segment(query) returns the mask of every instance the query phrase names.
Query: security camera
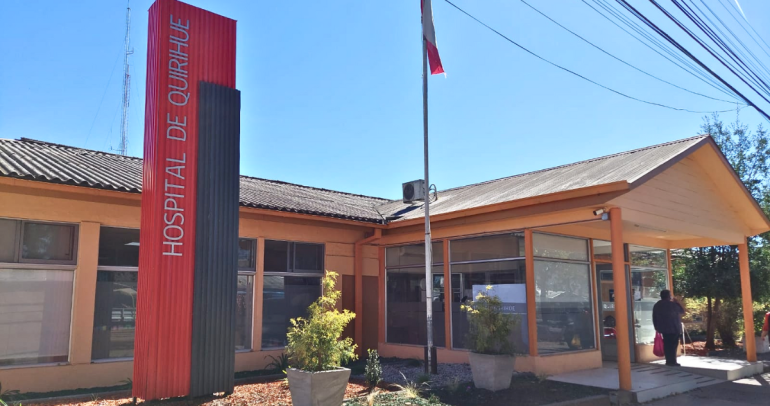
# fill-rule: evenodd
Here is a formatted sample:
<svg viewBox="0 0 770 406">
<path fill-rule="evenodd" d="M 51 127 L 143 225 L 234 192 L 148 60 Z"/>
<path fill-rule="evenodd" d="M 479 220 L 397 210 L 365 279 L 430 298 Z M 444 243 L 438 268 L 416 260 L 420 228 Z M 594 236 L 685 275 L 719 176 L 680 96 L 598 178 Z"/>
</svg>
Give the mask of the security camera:
<svg viewBox="0 0 770 406">
<path fill-rule="evenodd" d="M 594 210 L 593 213 L 595 216 L 599 216 L 605 213 L 605 209 L 601 208 L 601 209 Z"/>
</svg>

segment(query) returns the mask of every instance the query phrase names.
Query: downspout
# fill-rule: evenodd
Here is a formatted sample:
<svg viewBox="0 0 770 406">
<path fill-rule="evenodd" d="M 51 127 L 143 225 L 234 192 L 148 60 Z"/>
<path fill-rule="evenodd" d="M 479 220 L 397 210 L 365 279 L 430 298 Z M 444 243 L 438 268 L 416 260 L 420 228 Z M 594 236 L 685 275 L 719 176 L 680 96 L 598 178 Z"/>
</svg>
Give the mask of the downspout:
<svg viewBox="0 0 770 406">
<path fill-rule="evenodd" d="M 358 346 L 356 351 L 359 356 L 363 354 L 363 301 L 363 246 L 381 238 L 382 234 L 381 229 L 375 228 L 372 235 L 354 243 L 354 310 L 356 317 L 354 324 L 354 341 Z"/>
</svg>

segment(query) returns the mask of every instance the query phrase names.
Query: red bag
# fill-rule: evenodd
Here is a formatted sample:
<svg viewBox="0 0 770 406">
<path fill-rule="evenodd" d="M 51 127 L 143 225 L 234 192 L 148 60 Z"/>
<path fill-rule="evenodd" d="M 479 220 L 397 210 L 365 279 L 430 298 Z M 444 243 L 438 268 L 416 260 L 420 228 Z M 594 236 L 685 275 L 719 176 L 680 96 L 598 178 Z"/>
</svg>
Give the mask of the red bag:
<svg viewBox="0 0 770 406">
<path fill-rule="evenodd" d="M 656 335 L 654 341 L 653 354 L 658 357 L 663 357 L 665 354 L 664 347 L 663 338 L 661 334 L 656 332 Z"/>
</svg>

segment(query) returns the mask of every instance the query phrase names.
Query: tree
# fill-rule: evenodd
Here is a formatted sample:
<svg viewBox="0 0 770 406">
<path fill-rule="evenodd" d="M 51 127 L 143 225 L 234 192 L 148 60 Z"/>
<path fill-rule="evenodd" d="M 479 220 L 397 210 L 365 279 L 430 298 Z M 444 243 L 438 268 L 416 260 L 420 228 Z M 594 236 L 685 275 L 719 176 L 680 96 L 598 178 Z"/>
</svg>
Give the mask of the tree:
<svg viewBox="0 0 770 406">
<path fill-rule="evenodd" d="M 705 298 L 707 302 L 707 348 L 714 349 L 714 331 L 718 330 L 725 346 L 734 344 L 733 331 L 736 322 L 740 315 L 739 303 L 741 296 L 739 263 L 737 246 L 714 246 L 710 247 L 686 249 L 676 254 L 674 275 L 676 292 L 693 298 Z M 751 131 L 737 119 L 735 123 L 725 126 L 716 113 L 704 118 L 704 123 L 701 128 L 702 132 L 712 136 L 746 187 L 766 214 L 770 213 L 770 136 L 760 124 L 755 131 Z M 770 295 L 770 232 L 748 240 L 751 268 L 752 297 L 757 301 L 767 300 Z M 726 314 L 718 318 L 722 311 Z"/>
</svg>

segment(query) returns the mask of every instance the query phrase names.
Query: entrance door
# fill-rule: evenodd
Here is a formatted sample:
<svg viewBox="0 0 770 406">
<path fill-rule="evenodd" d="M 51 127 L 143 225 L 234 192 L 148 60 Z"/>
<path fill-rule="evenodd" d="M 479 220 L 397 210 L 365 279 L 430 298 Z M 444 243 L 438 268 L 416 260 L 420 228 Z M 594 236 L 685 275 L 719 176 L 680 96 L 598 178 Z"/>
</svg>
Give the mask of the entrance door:
<svg viewBox="0 0 770 406">
<path fill-rule="evenodd" d="M 596 267 L 598 290 L 599 320 L 601 328 L 600 333 L 600 341 L 603 361 L 617 361 L 617 332 L 615 308 L 614 280 L 613 276 L 612 265 L 599 263 Z M 629 342 L 631 358 L 631 362 L 635 362 L 635 351 L 633 351 L 633 329 L 631 321 L 631 316 L 629 313 L 629 329 L 628 333 L 630 338 Z M 632 308 L 630 306 L 630 295 L 627 293 L 629 312 Z M 627 292 L 629 291 L 627 282 Z"/>
</svg>

